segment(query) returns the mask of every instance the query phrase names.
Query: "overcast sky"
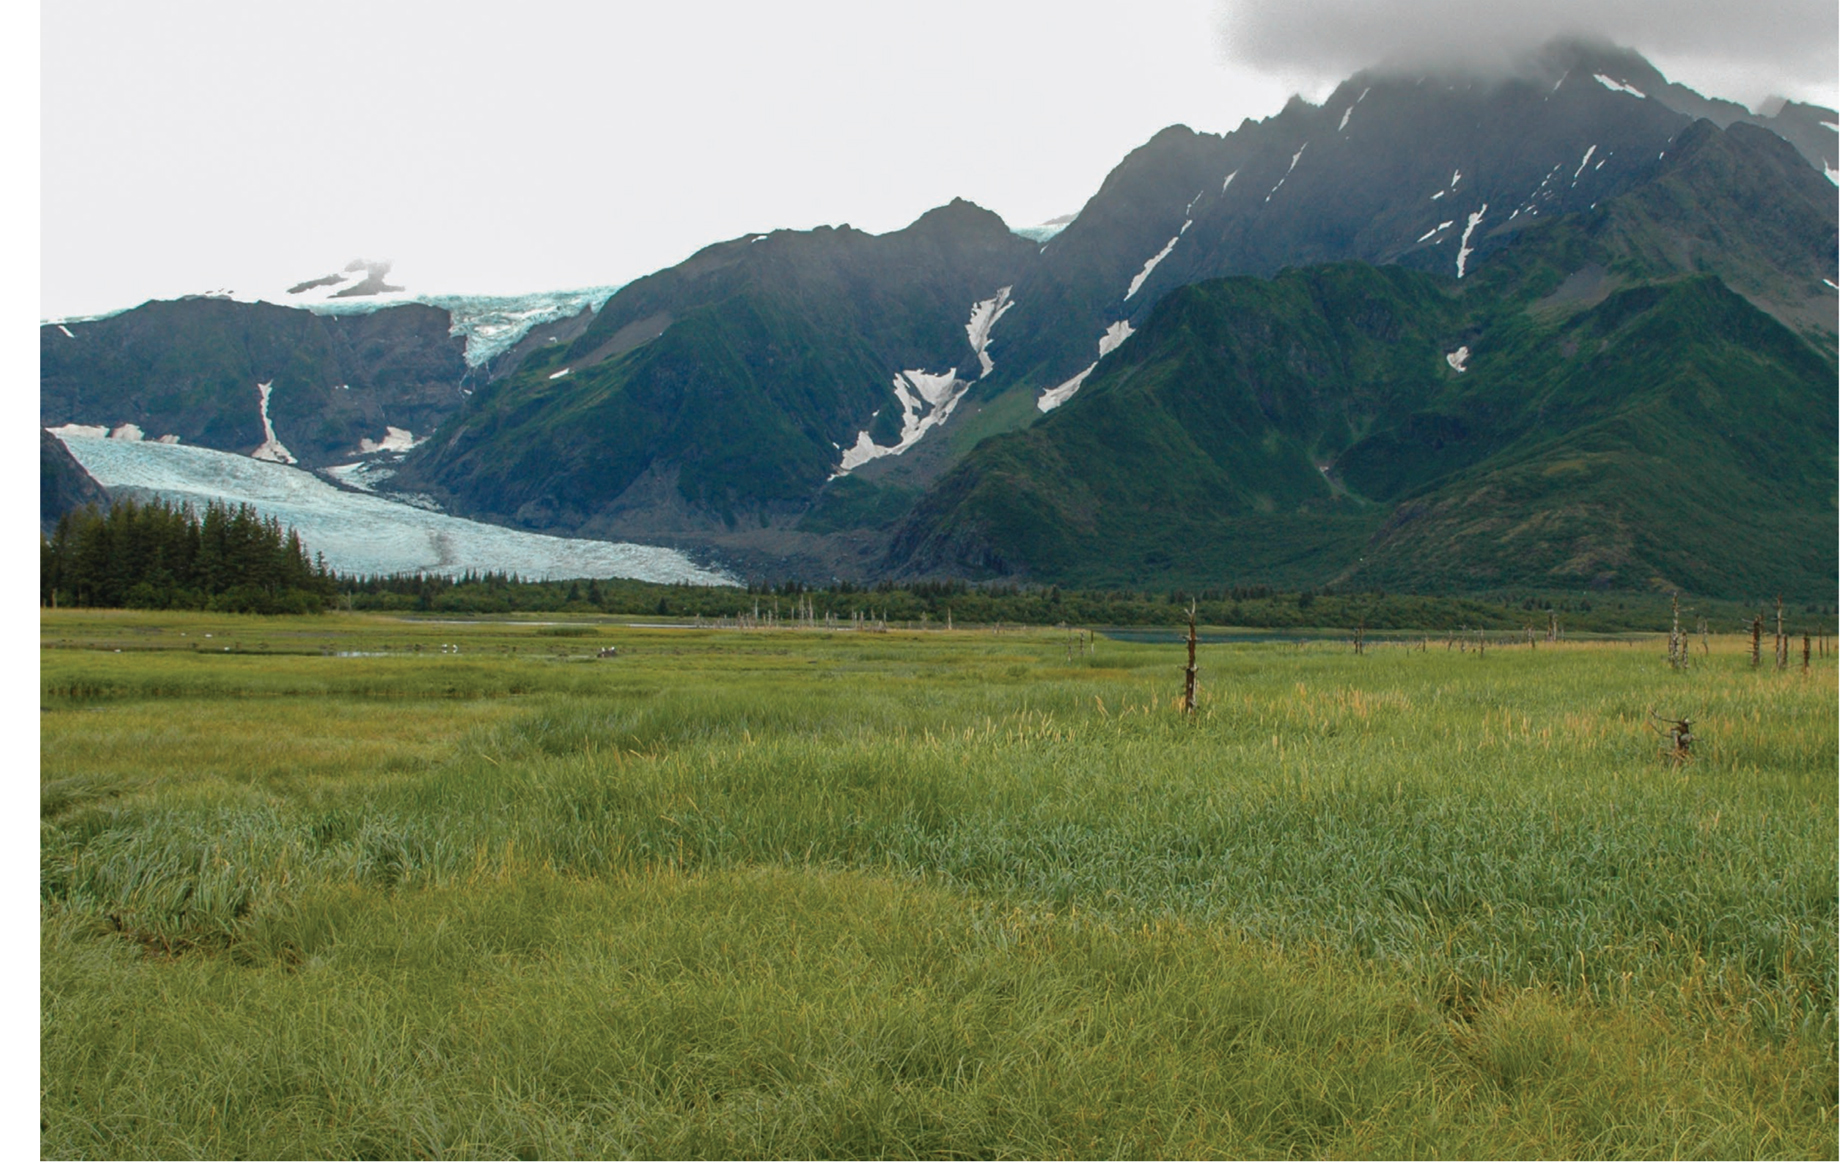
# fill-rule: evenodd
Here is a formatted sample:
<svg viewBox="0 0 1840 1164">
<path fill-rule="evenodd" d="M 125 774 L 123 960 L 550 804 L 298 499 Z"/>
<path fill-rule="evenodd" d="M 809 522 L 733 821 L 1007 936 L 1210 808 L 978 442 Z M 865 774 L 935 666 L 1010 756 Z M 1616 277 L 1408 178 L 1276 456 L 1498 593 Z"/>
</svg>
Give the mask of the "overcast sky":
<svg viewBox="0 0 1840 1164">
<path fill-rule="evenodd" d="M 1774 5 L 1682 0 L 1548 0 L 1521 8 L 1439 0 L 1237 2 L 1233 0 L 820 2 L 632 4 L 578 0 L 278 3 L 63 0 L 41 7 L 41 318 L 95 312 L 217 287 L 276 288 L 337 269 L 355 257 L 395 260 L 393 279 L 419 291 L 511 292 L 617 283 L 680 260 L 705 243 L 757 230 L 844 223 L 881 233 L 959 195 L 1024 226 L 1077 210 L 1121 156 L 1171 122 L 1219 133 L 1275 112 L 1292 91 L 1319 96 L 1350 71 L 1403 51 L 1472 60 L 1564 31 L 1595 31 L 1643 51 L 1674 79 L 1752 105 L 1772 93 L 1834 104 L 1836 21 L 1833 0 Z"/>
</svg>

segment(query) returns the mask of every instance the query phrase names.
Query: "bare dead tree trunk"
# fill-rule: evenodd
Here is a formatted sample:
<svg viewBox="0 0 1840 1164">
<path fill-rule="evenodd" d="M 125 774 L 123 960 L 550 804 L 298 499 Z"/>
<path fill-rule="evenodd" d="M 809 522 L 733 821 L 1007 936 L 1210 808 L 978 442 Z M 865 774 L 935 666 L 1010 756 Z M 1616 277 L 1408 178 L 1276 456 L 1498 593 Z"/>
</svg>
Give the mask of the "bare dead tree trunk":
<svg viewBox="0 0 1840 1164">
<path fill-rule="evenodd" d="M 1779 594 L 1776 598 L 1776 666 L 1778 670 L 1786 670 L 1788 663 L 1788 643 L 1783 624 L 1783 609 L 1781 596 Z"/>
<path fill-rule="evenodd" d="M 1196 679 L 1197 675 L 1196 658 L 1196 614 L 1195 603 L 1191 600 L 1188 612 L 1188 635 L 1187 640 L 1188 660 L 1185 675 L 1184 713 L 1193 715 L 1196 705 Z"/>
<path fill-rule="evenodd" d="M 1811 638 L 1806 632 L 1803 636 L 1802 665 L 1802 669 L 1805 675 L 1810 671 L 1811 659 Z"/>
<path fill-rule="evenodd" d="M 1758 669 L 1760 665 L 1761 635 L 1763 620 L 1760 612 L 1752 621 L 1751 632 L 1751 664 L 1754 669 Z"/>
<path fill-rule="evenodd" d="M 1660 753 L 1676 767 L 1692 760 L 1691 747 L 1697 738 L 1692 732 L 1690 718 L 1671 719 L 1659 716 L 1651 707 L 1650 718 L 1666 726 L 1655 729 L 1668 740 Z"/>
</svg>

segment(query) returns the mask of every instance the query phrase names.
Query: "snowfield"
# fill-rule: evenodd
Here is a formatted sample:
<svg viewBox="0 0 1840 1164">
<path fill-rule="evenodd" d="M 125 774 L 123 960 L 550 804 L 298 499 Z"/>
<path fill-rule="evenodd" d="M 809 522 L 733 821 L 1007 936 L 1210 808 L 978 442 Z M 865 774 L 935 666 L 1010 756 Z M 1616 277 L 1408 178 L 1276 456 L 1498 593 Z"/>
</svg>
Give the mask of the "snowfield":
<svg viewBox="0 0 1840 1164">
<path fill-rule="evenodd" d="M 301 469 L 199 447 L 102 438 L 65 432 L 57 434 L 84 468 L 108 489 L 133 488 L 201 508 L 211 501 L 245 504 L 297 530 L 309 553 L 323 553 L 330 567 L 345 573 L 460 573 L 467 570 L 515 572 L 528 579 L 591 577 L 708 585 L 736 585 L 738 580 L 722 571 L 700 567 L 679 551 L 643 545 L 562 538 L 509 529 L 423 510 L 376 495 L 343 491 Z"/>
</svg>

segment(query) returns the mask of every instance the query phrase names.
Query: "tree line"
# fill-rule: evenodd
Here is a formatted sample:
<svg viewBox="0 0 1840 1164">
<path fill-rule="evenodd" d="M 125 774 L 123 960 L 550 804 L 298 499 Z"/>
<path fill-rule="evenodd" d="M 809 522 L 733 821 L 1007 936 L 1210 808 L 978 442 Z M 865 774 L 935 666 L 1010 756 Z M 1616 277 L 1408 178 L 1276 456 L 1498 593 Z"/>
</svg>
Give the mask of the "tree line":
<svg viewBox="0 0 1840 1164">
<path fill-rule="evenodd" d="M 311 561 L 296 532 L 246 506 L 208 505 L 203 513 L 157 501 L 122 500 L 105 513 L 89 507 L 65 515 L 41 550 L 41 604 L 53 605 L 223 610 L 260 613 L 308 613 L 331 607 L 357 611 L 495 614 L 526 612 L 661 616 L 672 619 L 794 621 L 807 609 L 819 621 L 865 619 L 908 625 L 1160 626 L 1184 624 L 1191 601 L 1201 624 L 1287 630 L 1364 627 L 1369 631 L 1546 631 L 1550 618 L 1565 630 L 1585 632 L 1666 629 L 1669 597 L 1631 592 L 1584 594 L 1496 593 L 1459 596 L 1404 595 L 1323 587 L 1285 593 L 1265 585 L 1226 585 L 1192 591 L 1079 590 L 1054 586 L 938 580 L 810 583 L 756 580 L 743 586 L 698 586 L 617 579 L 527 580 L 510 571 L 337 575 L 320 558 Z M 1749 604 L 1701 600 L 1693 612 L 1723 630 L 1743 629 L 1753 612 Z M 1801 613 L 1810 630 L 1832 634 L 1834 606 L 1814 603 Z"/>
<path fill-rule="evenodd" d="M 192 506 L 122 498 L 102 512 L 91 505 L 63 514 L 49 539 L 41 539 L 41 605 L 208 610 L 268 614 L 323 611 L 337 590 L 337 579 L 321 558 L 310 561 L 296 531 L 246 505 L 208 504 L 201 515 Z"/>
</svg>

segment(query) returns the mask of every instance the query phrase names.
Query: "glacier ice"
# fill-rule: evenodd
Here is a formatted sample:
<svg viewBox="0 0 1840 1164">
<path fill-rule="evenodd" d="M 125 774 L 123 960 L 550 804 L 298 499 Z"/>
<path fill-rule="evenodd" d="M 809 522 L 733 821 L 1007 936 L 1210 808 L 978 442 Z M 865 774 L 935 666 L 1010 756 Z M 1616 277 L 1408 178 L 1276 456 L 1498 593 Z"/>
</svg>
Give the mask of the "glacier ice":
<svg viewBox="0 0 1840 1164">
<path fill-rule="evenodd" d="M 341 490 L 305 470 L 195 446 L 123 441 L 73 433 L 54 430 L 86 470 L 108 489 L 131 488 L 201 508 L 211 501 L 250 505 L 263 514 L 297 530 L 309 553 L 323 553 L 330 567 L 348 573 L 506 571 L 528 578 L 622 577 L 654 582 L 733 586 L 737 581 L 724 571 L 701 567 L 679 551 L 652 546 L 557 537 L 515 530 L 431 512 L 376 495 Z"/>
</svg>

